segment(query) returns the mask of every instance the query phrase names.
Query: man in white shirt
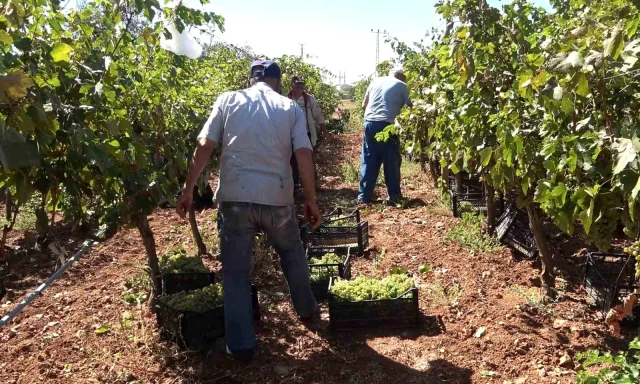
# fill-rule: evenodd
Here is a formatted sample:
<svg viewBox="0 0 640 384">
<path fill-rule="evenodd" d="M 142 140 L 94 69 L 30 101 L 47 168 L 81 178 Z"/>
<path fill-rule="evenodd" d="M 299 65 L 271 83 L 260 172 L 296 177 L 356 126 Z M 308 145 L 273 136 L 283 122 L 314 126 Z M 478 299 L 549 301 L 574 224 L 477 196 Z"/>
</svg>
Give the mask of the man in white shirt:
<svg viewBox="0 0 640 384">
<path fill-rule="evenodd" d="M 211 114 L 198 137 L 198 143 L 177 208 L 178 214 L 184 217 L 192 203 L 193 186 L 217 145 L 222 144 L 219 181 L 216 196 L 219 208 L 227 354 L 239 360 L 248 361 L 253 357 L 256 341 L 253 320 L 249 277 L 252 240 L 256 232 L 263 231 L 280 256 L 282 268 L 289 287 L 294 307 L 301 321 L 313 321 L 317 319 L 317 305 L 310 287 L 308 264 L 300 236 L 294 208 L 292 172 L 289 159 L 294 152 L 298 163 L 305 196 L 304 210 L 307 221 L 316 229 L 320 224 L 321 216 L 316 203 L 311 143 L 307 134 L 304 114 L 296 103 L 279 94 L 281 87 L 281 71 L 277 64 L 268 60 L 253 61 L 250 71 L 251 87 L 242 91 L 224 93 L 216 100 Z"/>
<path fill-rule="evenodd" d="M 318 141 L 322 138 L 327 137 L 328 133 L 322 111 L 315 97 L 309 94 L 305 90 L 305 82 L 300 76 L 293 76 L 291 82 L 291 90 L 288 94 L 289 98 L 295 101 L 305 114 L 305 121 L 309 138 L 314 149 L 316 148 Z M 294 182 L 298 182 L 298 172 L 296 158 L 292 156 L 291 163 L 293 171 Z M 315 151 L 313 158 L 315 168 L 316 163 Z M 316 169 L 316 187 L 317 185 L 317 167 Z M 318 136 L 318 128 L 320 132 Z"/>
</svg>

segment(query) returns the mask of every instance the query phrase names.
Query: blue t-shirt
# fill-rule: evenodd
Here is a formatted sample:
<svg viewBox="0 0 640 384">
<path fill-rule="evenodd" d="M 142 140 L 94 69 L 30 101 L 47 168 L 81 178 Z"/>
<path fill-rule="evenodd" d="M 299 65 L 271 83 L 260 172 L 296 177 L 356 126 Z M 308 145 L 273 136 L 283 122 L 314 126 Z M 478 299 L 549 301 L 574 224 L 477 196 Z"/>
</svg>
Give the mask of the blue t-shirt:
<svg viewBox="0 0 640 384">
<path fill-rule="evenodd" d="M 368 103 L 366 108 L 364 117 L 366 121 L 385 121 L 390 123 L 394 123 L 396 117 L 400 112 L 403 106 L 410 103 L 408 87 L 405 83 L 391 76 L 374 78 L 369 86 L 365 94 L 365 98 L 368 98 Z"/>
</svg>

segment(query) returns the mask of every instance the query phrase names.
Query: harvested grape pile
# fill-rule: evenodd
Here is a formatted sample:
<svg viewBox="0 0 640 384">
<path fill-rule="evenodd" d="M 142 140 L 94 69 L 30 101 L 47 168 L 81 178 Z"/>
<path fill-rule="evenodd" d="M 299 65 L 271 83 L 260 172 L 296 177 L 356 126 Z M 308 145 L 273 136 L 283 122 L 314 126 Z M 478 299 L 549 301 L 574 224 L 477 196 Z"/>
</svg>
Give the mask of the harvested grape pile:
<svg viewBox="0 0 640 384">
<path fill-rule="evenodd" d="M 205 273 L 209 271 L 200 257 L 195 256 L 189 257 L 183 247 L 170 254 L 164 255 L 159 258 L 159 263 L 161 274 L 188 273 Z"/>
<path fill-rule="evenodd" d="M 321 269 L 312 269 L 310 273 L 310 280 L 313 282 L 327 280 L 332 277 L 337 276 L 339 272 L 339 268 L 335 265 L 331 265 Z M 343 262 L 343 258 L 333 253 L 329 253 L 320 258 L 312 258 L 309 260 L 309 264 L 319 265 L 332 264 L 339 264 Z"/>
<path fill-rule="evenodd" d="M 200 289 L 192 290 L 188 292 L 181 292 L 174 294 L 160 297 L 158 302 L 174 310 L 181 312 L 188 312 L 203 313 L 209 311 L 223 303 L 223 293 L 222 284 L 218 283 Z"/>
<path fill-rule="evenodd" d="M 413 278 L 404 274 L 393 274 L 382 279 L 372 278 L 361 276 L 353 280 L 337 280 L 332 287 L 331 291 L 337 299 L 351 301 L 376 300 L 384 300 L 397 298 L 414 287 Z"/>
</svg>

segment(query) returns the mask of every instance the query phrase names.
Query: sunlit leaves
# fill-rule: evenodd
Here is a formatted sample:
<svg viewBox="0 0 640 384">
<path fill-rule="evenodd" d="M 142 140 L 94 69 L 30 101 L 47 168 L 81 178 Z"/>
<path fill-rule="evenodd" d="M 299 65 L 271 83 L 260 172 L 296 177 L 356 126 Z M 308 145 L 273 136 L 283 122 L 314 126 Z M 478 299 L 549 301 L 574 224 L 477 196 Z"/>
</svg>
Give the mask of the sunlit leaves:
<svg viewBox="0 0 640 384">
<path fill-rule="evenodd" d="M 54 62 L 67 61 L 67 63 L 70 59 L 69 53 L 70 54 L 73 48 L 69 45 L 65 43 L 61 42 L 56 42 L 53 46 L 51 53 L 51 57 L 52 57 Z"/>
<path fill-rule="evenodd" d="M 605 40 L 603 44 L 604 48 L 604 56 L 611 56 L 614 60 L 617 59 L 622 51 L 623 45 L 623 28 L 618 24 L 612 29 L 610 37 Z"/>
<path fill-rule="evenodd" d="M 5 75 L 0 75 L 0 101 L 14 101 L 26 96 L 27 94 L 27 90 L 34 85 L 30 77 L 25 73 L 18 69 L 16 69 Z"/>
</svg>

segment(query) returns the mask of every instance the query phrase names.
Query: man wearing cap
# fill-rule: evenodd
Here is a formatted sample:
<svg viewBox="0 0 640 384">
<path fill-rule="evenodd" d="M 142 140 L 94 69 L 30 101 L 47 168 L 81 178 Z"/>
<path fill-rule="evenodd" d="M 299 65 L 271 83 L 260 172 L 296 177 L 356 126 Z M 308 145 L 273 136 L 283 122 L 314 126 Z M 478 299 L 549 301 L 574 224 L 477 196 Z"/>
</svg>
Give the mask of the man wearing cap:
<svg viewBox="0 0 640 384">
<path fill-rule="evenodd" d="M 323 115 L 322 111 L 315 97 L 309 94 L 305 90 L 305 82 L 300 76 L 293 76 L 291 82 L 291 90 L 288 94 L 289 98 L 295 101 L 305 114 L 305 120 L 307 132 L 313 147 L 316 148 L 317 142 L 323 137 L 327 136 L 326 124 Z M 298 175 L 296 159 L 294 155 L 291 160 L 291 164 L 293 171 L 294 181 L 298 182 Z M 314 152 L 314 167 L 316 163 L 316 158 Z M 320 131 L 318 136 L 318 127 Z"/>
<path fill-rule="evenodd" d="M 302 322 L 314 322 L 317 318 L 317 305 L 310 287 L 308 266 L 300 236 L 294 208 L 292 171 L 290 165 L 292 151 L 297 159 L 305 197 L 304 210 L 306 218 L 315 229 L 320 225 L 321 218 L 315 199 L 314 174 L 311 143 L 307 134 L 304 114 L 297 104 L 281 95 L 281 71 L 277 64 L 266 59 L 252 62 L 250 71 L 251 87 L 240 91 L 223 93 L 215 102 L 212 112 L 198 137 L 198 141 L 182 194 L 177 203 L 178 214 L 184 217 L 192 203 L 193 186 L 215 148 L 221 144 L 219 183 L 215 194 L 219 208 L 222 268 L 225 309 L 225 322 L 227 354 L 231 357 L 246 362 L 253 357 L 256 341 L 252 312 L 250 283 L 249 279 L 252 238 L 257 231 L 263 231 L 280 256 L 282 269 L 288 284 L 293 305 Z"/>
<path fill-rule="evenodd" d="M 400 187 L 400 167 L 401 163 L 400 144 L 398 135 L 393 135 L 385 142 L 380 142 L 375 139 L 375 135 L 394 123 L 403 106 L 412 107 L 405 76 L 402 69 L 391 70 L 390 76 L 380 77 L 373 80 L 366 91 L 362 106 L 365 111 L 363 142 L 361 156 L 361 178 L 359 188 L 358 202 L 370 204 L 381 165 L 383 165 L 389 203 L 397 202 L 402 197 Z"/>
</svg>

